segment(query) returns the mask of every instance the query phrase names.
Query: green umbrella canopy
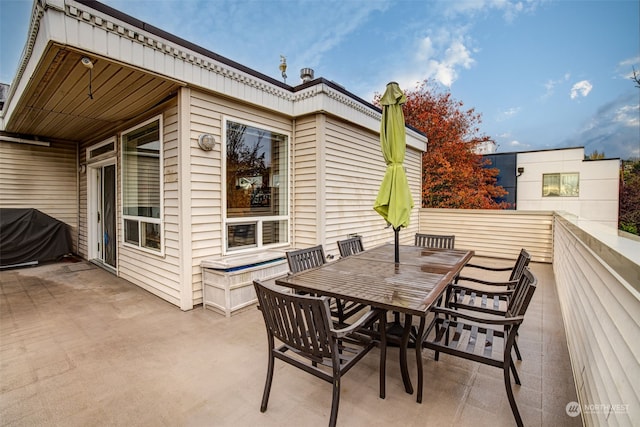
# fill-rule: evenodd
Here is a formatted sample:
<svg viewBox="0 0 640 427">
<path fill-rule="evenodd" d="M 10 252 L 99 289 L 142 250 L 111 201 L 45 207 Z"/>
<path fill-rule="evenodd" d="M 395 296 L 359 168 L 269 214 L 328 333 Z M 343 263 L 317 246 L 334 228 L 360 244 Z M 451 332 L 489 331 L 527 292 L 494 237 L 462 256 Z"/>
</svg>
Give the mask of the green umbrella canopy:
<svg viewBox="0 0 640 427">
<path fill-rule="evenodd" d="M 401 105 L 406 102 L 406 97 L 396 82 L 392 82 L 387 85 L 385 92 L 380 101 L 382 108 L 382 116 L 380 136 L 381 148 L 387 167 L 373 208 L 396 230 L 409 225 L 410 213 L 414 205 L 403 164 L 406 147 L 405 122 Z"/>
</svg>

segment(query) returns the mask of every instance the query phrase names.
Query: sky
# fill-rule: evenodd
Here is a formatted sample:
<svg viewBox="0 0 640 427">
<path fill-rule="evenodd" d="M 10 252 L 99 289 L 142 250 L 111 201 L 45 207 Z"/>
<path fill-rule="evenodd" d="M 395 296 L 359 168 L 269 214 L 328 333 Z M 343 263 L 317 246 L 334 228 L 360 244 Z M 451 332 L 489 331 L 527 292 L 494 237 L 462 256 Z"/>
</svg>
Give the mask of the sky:
<svg viewBox="0 0 640 427">
<path fill-rule="evenodd" d="M 382 93 L 388 81 L 397 81 L 404 90 L 415 90 L 420 82 L 428 78 L 463 104 L 463 110 L 473 109 L 481 115 L 480 133 L 490 136 L 497 143 L 497 152 L 525 151 L 584 146 L 586 154 L 603 151 L 608 159 L 640 157 L 640 90 L 631 79 L 634 67 L 640 73 L 640 1 L 634 0 L 336 0 L 102 0 L 105 4 L 269 76 L 282 80 L 279 68 L 281 54 L 288 64 L 286 83 L 294 86 L 300 83 L 299 70 L 306 67 L 314 69 L 315 75 L 335 82 L 370 103 L 376 93 Z M 0 0 L 0 82 L 12 83 L 25 44 L 32 0 Z"/>
</svg>

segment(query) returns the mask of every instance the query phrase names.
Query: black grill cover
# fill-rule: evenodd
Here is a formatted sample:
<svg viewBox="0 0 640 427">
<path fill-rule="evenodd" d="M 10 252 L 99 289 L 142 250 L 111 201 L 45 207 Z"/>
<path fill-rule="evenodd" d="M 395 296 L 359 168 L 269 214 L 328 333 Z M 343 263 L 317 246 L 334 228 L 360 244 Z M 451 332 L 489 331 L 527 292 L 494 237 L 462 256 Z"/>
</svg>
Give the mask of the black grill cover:
<svg viewBox="0 0 640 427">
<path fill-rule="evenodd" d="M 0 208 L 0 266 L 4 267 L 37 261 L 42 262 L 55 260 L 64 255 L 71 253 L 72 248 L 68 225 L 35 209 Z"/>
</svg>

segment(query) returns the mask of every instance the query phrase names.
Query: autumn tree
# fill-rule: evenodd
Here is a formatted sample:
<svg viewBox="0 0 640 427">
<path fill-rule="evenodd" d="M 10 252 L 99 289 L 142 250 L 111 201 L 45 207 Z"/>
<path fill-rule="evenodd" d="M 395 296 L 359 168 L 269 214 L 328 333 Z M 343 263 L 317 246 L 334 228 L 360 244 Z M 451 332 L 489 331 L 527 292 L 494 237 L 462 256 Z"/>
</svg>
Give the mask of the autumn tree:
<svg viewBox="0 0 640 427">
<path fill-rule="evenodd" d="M 590 160 L 592 160 L 605 159 L 605 155 L 604 151 L 600 152 L 598 150 L 594 150 L 591 154 L 587 155 L 585 155 L 585 159 Z"/>
<path fill-rule="evenodd" d="M 406 91 L 407 101 L 404 107 L 405 120 L 407 124 L 423 132 L 428 138 L 427 150 L 423 155 L 423 174 L 422 207 L 481 209 L 504 209 L 509 207 L 508 203 L 495 201 L 508 193 L 496 183 L 499 169 L 484 167 L 491 163 L 473 151 L 479 144 L 491 141 L 488 136 L 480 134 L 479 126 L 482 118 L 472 109 L 464 111 L 462 102 L 453 99 L 450 92 L 440 92 L 430 80 L 426 80 L 414 90 Z"/>
</svg>

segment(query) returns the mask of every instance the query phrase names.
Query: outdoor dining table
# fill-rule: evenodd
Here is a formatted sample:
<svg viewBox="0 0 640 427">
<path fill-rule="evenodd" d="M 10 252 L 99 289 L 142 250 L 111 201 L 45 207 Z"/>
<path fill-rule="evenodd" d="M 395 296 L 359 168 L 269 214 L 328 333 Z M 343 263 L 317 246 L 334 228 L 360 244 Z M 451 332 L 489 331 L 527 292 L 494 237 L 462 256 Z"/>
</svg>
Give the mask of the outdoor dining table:
<svg viewBox="0 0 640 427">
<path fill-rule="evenodd" d="M 437 249 L 400 245 L 400 263 L 394 263 L 394 244 L 386 244 L 325 264 L 320 267 L 289 275 L 275 281 L 279 285 L 314 294 L 353 301 L 381 309 L 404 314 L 404 324 L 400 348 L 400 365 L 403 382 L 407 393 L 412 394 L 413 390 L 407 367 L 407 354 L 412 324 L 412 316 L 419 316 L 421 320 L 417 334 L 418 340 L 423 335 L 428 311 L 438 300 L 447 286 L 470 259 L 474 255 L 474 251 L 460 250 Z M 415 344 L 418 379 L 417 402 L 422 402 L 423 371 L 420 342 Z"/>
</svg>

